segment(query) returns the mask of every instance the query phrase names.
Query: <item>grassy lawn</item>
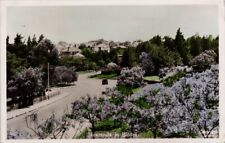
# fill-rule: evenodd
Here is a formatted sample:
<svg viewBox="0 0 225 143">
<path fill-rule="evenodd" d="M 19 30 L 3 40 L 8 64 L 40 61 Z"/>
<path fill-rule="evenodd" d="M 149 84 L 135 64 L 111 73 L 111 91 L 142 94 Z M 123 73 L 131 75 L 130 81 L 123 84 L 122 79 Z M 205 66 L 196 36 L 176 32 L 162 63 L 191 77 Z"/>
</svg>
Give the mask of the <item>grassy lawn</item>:
<svg viewBox="0 0 225 143">
<path fill-rule="evenodd" d="M 170 87 L 177 81 L 181 78 L 185 76 L 186 74 L 186 72 L 184 71 L 179 71 L 179 72 L 172 76 L 168 77 L 167 78 L 163 80 L 163 84 L 166 86 L 169 86 Z"/>
<path fill-rule="evenodd" d="M 104 78 L 107 79 L 116 79 L 117 78 L 117 74 L 115 73 L 113 74 L 97 74 L 89 76 L 89 78 L 93 78 L 104 79 Z"/>
<path fill-rule="evenodd" d="M 138 93 L 140 90 L 140 88 L 135 88 L 133 89 L 132 90 L 133 93 Z"/>
<path fill-rule="evenodd" d="M 119 134 L 123 132 L 129 132 L 130 129 L 129 128 L 127 124 L 123 122 L 117 121 L 115 123 L 113 119 L 109 119 L 107 120 L 97 121 L 96 125 L 95 123 L 97 133 L 98 132 L 102 132 L 107 131 L 112 132 L 119 133 Z"/>
<path fill-rule="evenodd" d="M 155 81 L 160 81 L 160 80 L 159 76 L 146 76 L 145 75 L 144 80 Z"/>
</svg>

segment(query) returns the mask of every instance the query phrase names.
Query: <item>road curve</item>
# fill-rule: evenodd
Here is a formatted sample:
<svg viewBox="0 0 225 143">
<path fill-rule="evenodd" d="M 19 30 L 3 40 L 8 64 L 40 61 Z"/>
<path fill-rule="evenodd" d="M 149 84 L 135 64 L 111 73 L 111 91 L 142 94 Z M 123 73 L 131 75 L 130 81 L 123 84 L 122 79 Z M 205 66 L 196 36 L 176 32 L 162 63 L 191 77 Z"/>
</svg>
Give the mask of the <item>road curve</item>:
<svg viewBox="0 0 225 143">
<path fill-rule="evenodd" d="M 88 77 L 93 74 L 96 74 L 96 72 L 91 72 L 93 73 L 80 73 L 76 85 L 68 87 L 61 88 L 61 93 L 62 95 L 69 94 L 63 98 L 41 108 L 37 111 L 38 115 L 38 119 L 39 121 L 45 119 L 51 115 L 53 112 L 57 117 L 61 117 L 65 112 L 71 108 L 71 103 L 76 100 L 80 99 L 80 98 L 89 94 L 92 96 L 101 96 L 102 91 L 104 91 L 106 87 L 114 87 L 116 84 L 116 80 L 109 80 L 109 84 L 107 85 L 102 85 L 102 80 L 99 79 L 89 78 Z M 7 121 L 7 128 L 10 129 L 30 132 L 30 128 L 29 130 L 26 126 L 25 120 L 25 116 L 28 114 L 25 114 L 14 118 Z"/>
</svg>

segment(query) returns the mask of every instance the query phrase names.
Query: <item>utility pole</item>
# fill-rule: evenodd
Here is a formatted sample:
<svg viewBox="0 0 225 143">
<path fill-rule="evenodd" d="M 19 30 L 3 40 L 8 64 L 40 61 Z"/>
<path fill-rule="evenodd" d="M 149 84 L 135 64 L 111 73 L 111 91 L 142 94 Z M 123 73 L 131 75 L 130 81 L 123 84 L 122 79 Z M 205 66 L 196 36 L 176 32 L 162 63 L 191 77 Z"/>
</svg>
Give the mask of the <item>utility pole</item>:
<svg viewBox="0 0 225 143">
<path fill-rule="evenodd" d="M 49 76 L 49 60 L 48 63 L 48 83 L 47 88 L 49 92 L 50 88 L 49 90 L 50 87 Z M 50 54 L 50 50 L 48 48 L 48 54 Z"/>
<path fill-rule="evenodd" d="M 49 61 L 48 64 L 48 84 L 47 88 L 49 91 Z"/>
</svg>

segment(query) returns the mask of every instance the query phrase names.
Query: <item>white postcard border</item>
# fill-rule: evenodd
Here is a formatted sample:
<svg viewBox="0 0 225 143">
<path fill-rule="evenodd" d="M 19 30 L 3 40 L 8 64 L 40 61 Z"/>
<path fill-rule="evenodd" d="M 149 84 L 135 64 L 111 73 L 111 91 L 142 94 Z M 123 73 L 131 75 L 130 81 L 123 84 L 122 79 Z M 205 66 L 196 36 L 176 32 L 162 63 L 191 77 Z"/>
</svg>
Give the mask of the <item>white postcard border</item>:
<svg viewBox="0 0 225 143">
<path fill-rule="evenodd" d="M 223 95 L 225 92 L 225 46 L 224 47 L 225 42 L 225 38 L 224 33 L 225 35 L 224 20 L 225 20 L 224 13 L 224 4 L 223 0 L 150 0 L 103 0 L 67 0 L 63 1 L 59 0 L 37 0 L 33 1 L 15 0 L 4 0 L 0 2 L 1 13 L 0 17 L 1 19 L 0 24 L 1 28 L 0 33 L 1 31 L 0 43 L 1 47 L 0 54 L 0 64 L 1 62 L 0 71 L 0 79 L 1 83 L 0 87 L 0 96 L 1 94 L 0 103 L 0 109 L 1 113 L 0 120 L 1 118 L 0 124 L 1 122 L 0 134 L 1 142 L 12 143 L 21 142 L 26 143 L 46 142 L 51 143 L 55 142 L 66 143 L 70 142 L 85 143 L 94 142 L 99 143 L 106 142 L 111 143 L 118 142 L 141 143 L 151 142 L 164 143 L 170 142 L 173 143 L 197 143 L 201 142 L 202 143 L 217 143 L 225 141 L 225 95 Z M 6 137 L 7 133 L 6 106 L 6 50 L 6 41 L 5 43 L 6 35 L 6 8 L 10 6 L 97 6 L 102 6 L 129 6 L 136 5 L 134 6 L 153 5 L 217 5 L 219 10 L 218 9 L 219 32 L 219 80 L 220 84 L 219 93 L 219 115 L 220 119 L 219 138 L 217 139 L 182 139 L 184 138 L 178 139 L 93 139 L 82 139 L 70 140 L 72 139 L 64 140 L 31 140 L 7 140 Z"/>
</svg>

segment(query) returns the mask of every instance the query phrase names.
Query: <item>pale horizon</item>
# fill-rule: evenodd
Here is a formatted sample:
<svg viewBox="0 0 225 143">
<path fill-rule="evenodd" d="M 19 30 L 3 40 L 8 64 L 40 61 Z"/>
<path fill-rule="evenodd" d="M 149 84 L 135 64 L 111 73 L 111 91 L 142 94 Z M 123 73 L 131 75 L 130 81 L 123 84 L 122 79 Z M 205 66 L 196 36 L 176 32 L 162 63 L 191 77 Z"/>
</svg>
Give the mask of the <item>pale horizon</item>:
<svg viewBox="0 0 225 143">
<path fill-rule="evenodd" d="M 17 33 L 22 34 L 26 40 L 29 35 L 32 37 L 35 34 L 37 38 L 42 34 L 49 39 L 56 43 L 63 41 L 70 43 L 81 43 L 93 40 L 102 39 L 116 41 L 121 41 L 148 40 L 157 35 L 174 37 L 178 28 L 180 28 L 185 37 L 189 37 L 198 34 L 201 36 L 211 35 L 215 37 L 218 36 L 218 10 L 217 6 L 207 5 L 198 6 L 194 5 L 192 6 L 61 6 L 57 7 L 51 6 L 46 6 L 42 7 L 38 6 L 33 7 L 29 6 L 27 7 L 9 7 L 7 10 L 7 34 L 12 42 Z"/>
</svg>

